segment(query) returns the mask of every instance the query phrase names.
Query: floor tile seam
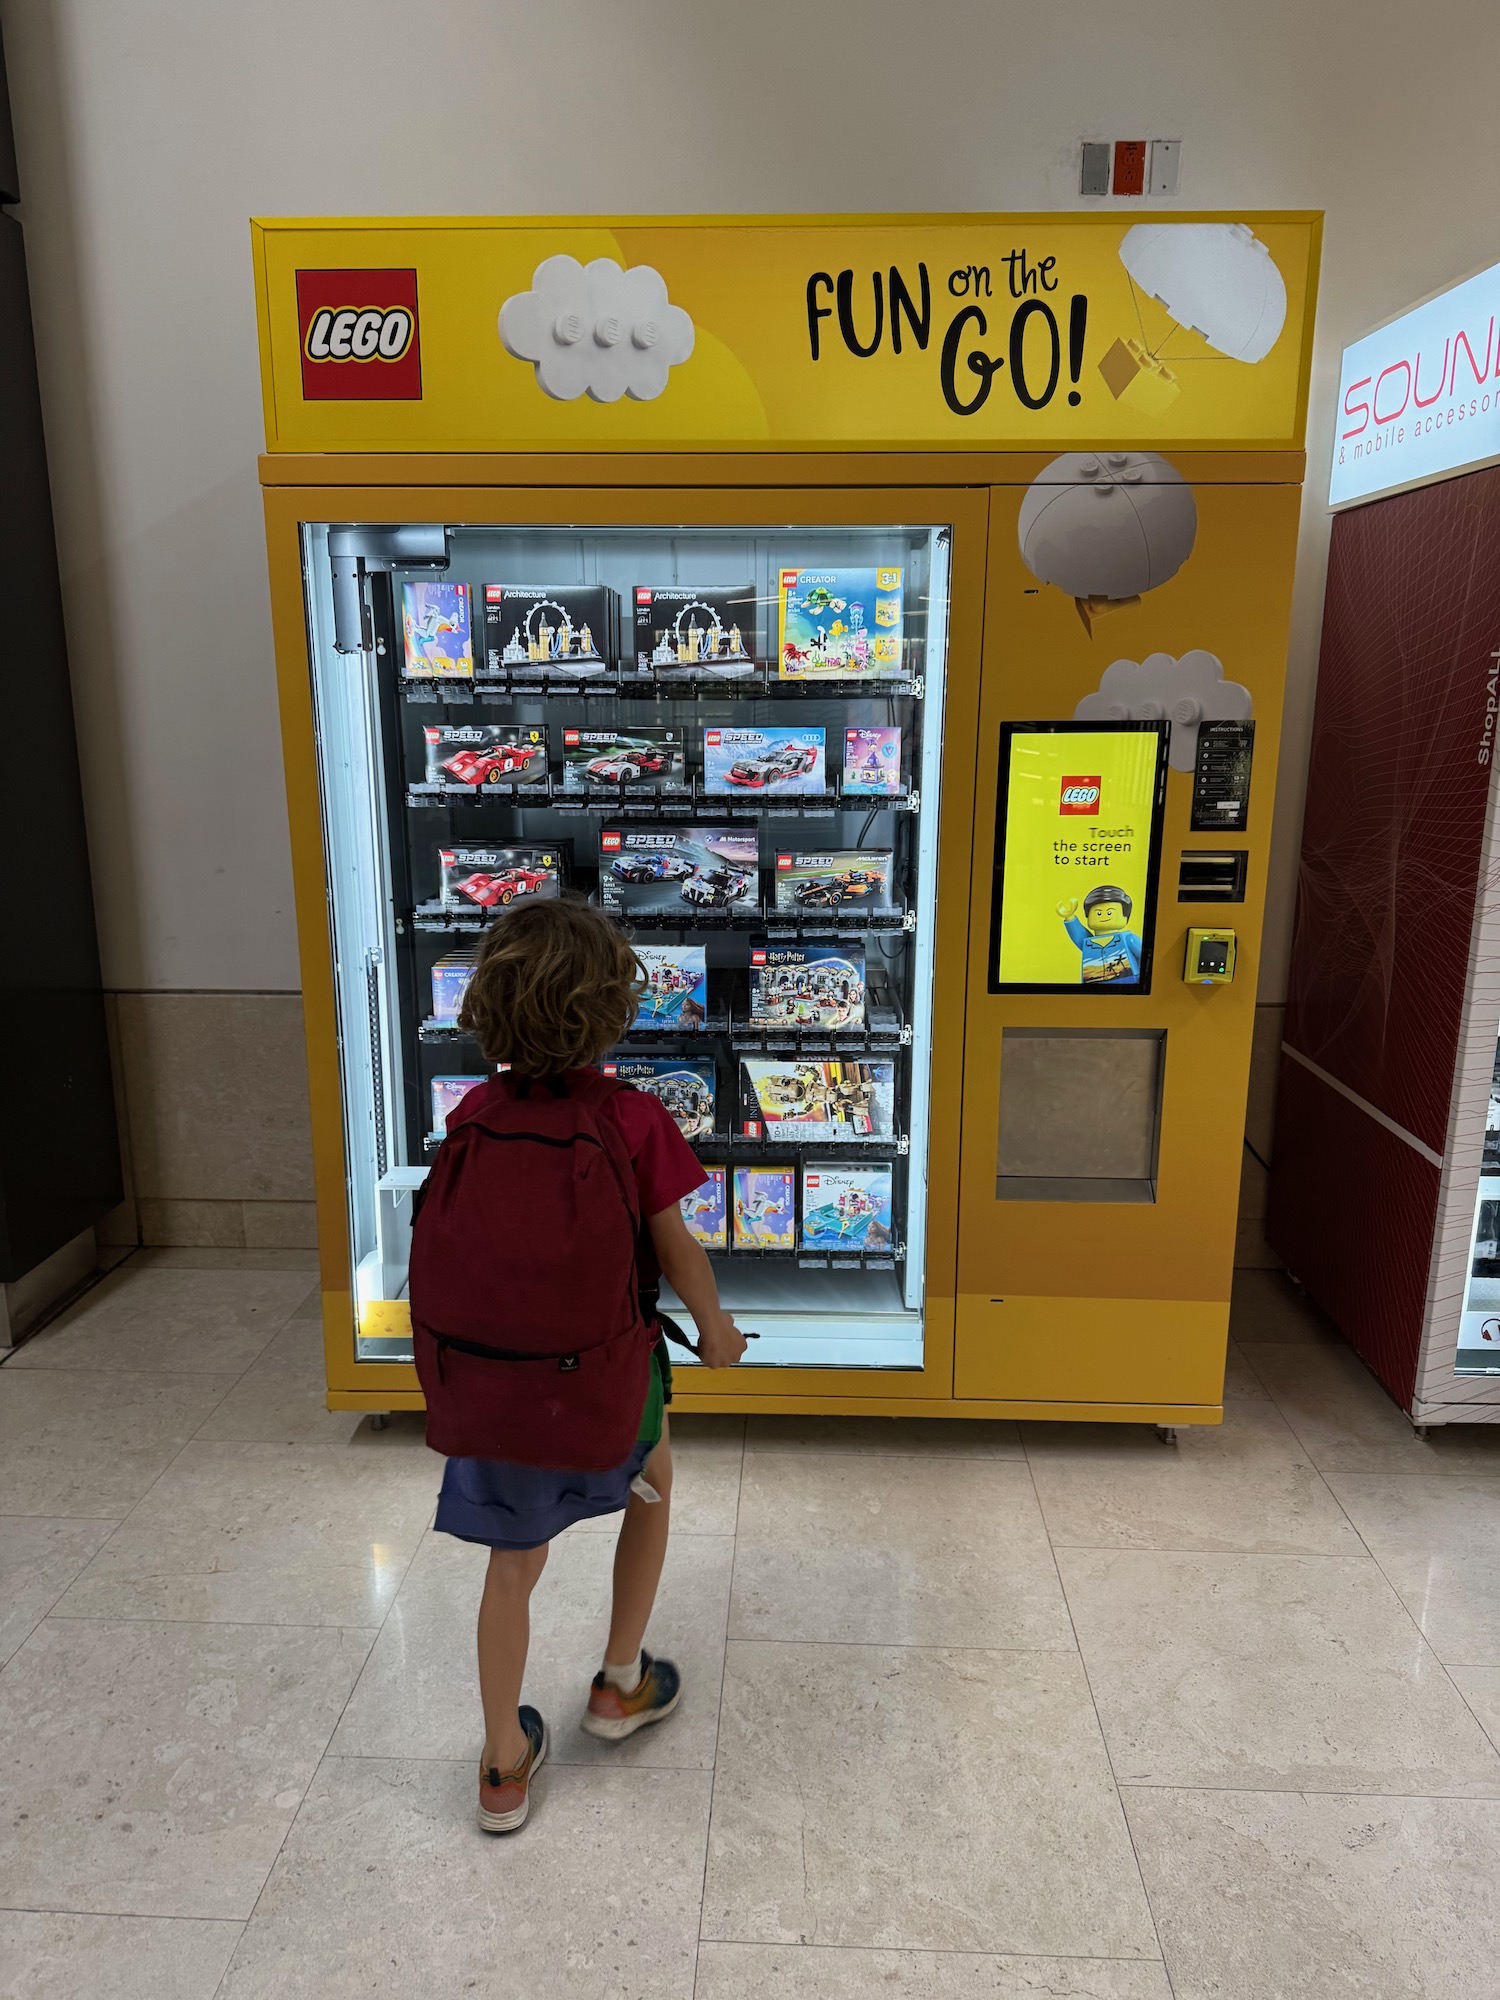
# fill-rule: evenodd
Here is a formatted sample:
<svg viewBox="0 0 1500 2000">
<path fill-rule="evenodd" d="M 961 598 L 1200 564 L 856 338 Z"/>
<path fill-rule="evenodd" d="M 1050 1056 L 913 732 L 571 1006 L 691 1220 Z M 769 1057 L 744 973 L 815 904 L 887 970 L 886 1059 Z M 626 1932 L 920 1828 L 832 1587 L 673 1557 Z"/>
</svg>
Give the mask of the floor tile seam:
<svg viewBox="0 0 1500 2000">
<path fill-rule="evenodd" d="M 21 1638 L 4 1659 L 0 1659 L 0 1673 L 8 1665 L 10 1660 L 14 1658 L 29 1641 L 41 1624 L 57 1615 L 57 1606 L 73 1587 L 93 1560 L 95 1556 L 91 1555 L 85 1559 L 83 1567 L 58 1593 L 47 1606 L 31 1623 Z M 112 1539 L 112 1535 L 100 1544 L 101 1550 Z M 68 1517 L 53 1517 L 57 1518 L 70 1518 Z M 88 1518 L 86 1517 L 71 1517 L 75 1518 Z M 98 1553 L 97 1549 L 94 1554 Z"/>
<path fill-rule="evenodd" d="M 28 1905 L 0 1902 L 0 1914 L 78 1917 L 171 1923 L 205 1923 L 229 1925 L 242 1929 L 248 1920 L 243 1917 L 217 1916 L 186 1916 L 145 1911 L 90 1910 L 60 1906 Z"/>
<path fill-rule="evenodd" d="M 1014 1959 L 1037 1959 L 1083 1965 L 1147 1966 L 1160 1962 L 1147 1956 L 1132 1957 L 1106 1953 L 1090 1953 L 1050 1950 L 1045 1952 L 999 1951 L 970 1946 L 896 1945 L 818 1945 L 802 1939 L 787 1941 L 735 1937 L 703 1939 L 703 1943 L 730 1950 L 778 1950 L 794 1952 L 855 1953 L 878 1955 L 910 1955 L 943 1958 L 971 1958 L 1001 1962 Z"/>
<path fill-rule="evenodd" d="M 1020 1466 L 1027 1462 L 1021 1453 L 1001 1454 L 986 1452 L 930 1452 L 877 1448 L 864 1450 L 826 1449 L 811 1445 L 801 1448 L 771 1444 L 746 1448 L 746 1459 L 791 1458 L 803 1461 L 815 1459 L 823 1463 L 830 1460 L 859 1462 L 866 1460 L 899 1459 L 903 1462 L 917 1462 L 935 1464 L 975 1463 Z"/>
<path fill-rule="evenodd" d="M 1365 1792 L 1349 1787 L 1327 1789 L 1292 1786 L 1248 1787 L 1244 1785 L 1222 1785 L 1152 1783 L 1135 1779 L 1121 1781 L 1119 1788 L 1122 1795 L 1133 1792 L 1163 1793 L 1170 1792 L 1209 1797 L 1235 1795 L 1250 1799 L 1277 1798 L 1295 1799 L 1336 1798 L 1357 1802 L 1413 1803 L 1438 1802 L 1493 1807 L 1500 1813 L 1500 1796 L 1420 1791 Z"/>
<path fill-rule="evenodd" d="M 833 1649 L 878 1651 L 905 1651 L 939 1653 L 965 1653 L 1077 1660 L 1080 1656 L 1076 1646 L 1002 1646 L 963 1642 L 875 1640 L 853 1640 L 753 1637 L 749 1638 L 726 1636 L 726 1644 L 743 1645 L 819 1647 Z"/>
<path fill-rule="evenodd" d="M 581 1759 L 571 1757 L 559 1749 L 554 1739 L 549 1745 L 546 1770 L 577 1770 L 648 1774 L 655 1772 L 697 1773 L 706 1776 L 712 1776 L 713 1766 L 701 1761 L 665 1762 L 615 1762 L 605 1754 Z M 362 1750 L 330 1746 L 319 1762 L 330 1758 L 363 1763 L 407 1762 L 428 1765 L 478 1765 L 478 1751 L 471 1758 L 415 1749 L 385 1750 Z M 476 1727 L 476 1741 L 482 1731 Z"/>
<path fill-rule="evenodd" d="M 42 1520 L 60 1520 L 89 1521 L 110 1524 L 112 1528 L 119 1526 L 126 1517 L 118 1512 L 113 1512 L 96 1516 L 72 1511 L 60 1513 L 54 1508 L 32 1513 L 12 1506 L 0 1510 L 0 1521 L 8 1519 L 33 1521 Z"/>
<path fill-rule="evenodd" d="M 729 1628 L 733 1615 L 739 1548 L 740 1520 L 744 1490 L 744 1470 L 748 1449 L 748 1418 L 741 1433 L 740 1476 L 737 1488 L 724 1642 L 720 1666 L 720 1684 L 713 1743 L 713 1761 L 710 1769 L 709 1798 L 699 1895 L 699 1923 L 695 1942 L 693 1991 L 696 1996 L 706 1906 L 707 1879 L 712 1849 L 712 1835 L 719 1771 L 719 1757 L 728 1674 Z"/>
<path fill-rule="evenodd" d="M 1230 1557 L 1248 1556 L 1279 1557 L 1320 1561 L 1371 1561 L 1379 1563 L 1355 1531 L 1365 1555 L 1352 1554 L 1348 1551 L 1275 1548 L 1257 1548 L 1159 1547 L 1155 1545 L 1058 1541 L 1052 1543 L 1053 1549 L 1092 1554 L 1135 1555 L 1207 1556 L 1220 1555 Z"/>
<path fill-rule="evenodd" d="M 374 1641 L 381 1628 L 340 1621 L 321 1623 L 245 1619 L 209 1618 L 195 1619 L 159 1616 L 102 1616 L 96 1613 L 74 1614 L 57 1614 L 53 1611 L 39 1623 L 58 1622 L 71 1626 L 95 1625 L 102 1626 L 137 1625 L 203 1628 L 253 1629 L 268 1632 L 346 1632 L 367 1635 Z"/>
</svg>

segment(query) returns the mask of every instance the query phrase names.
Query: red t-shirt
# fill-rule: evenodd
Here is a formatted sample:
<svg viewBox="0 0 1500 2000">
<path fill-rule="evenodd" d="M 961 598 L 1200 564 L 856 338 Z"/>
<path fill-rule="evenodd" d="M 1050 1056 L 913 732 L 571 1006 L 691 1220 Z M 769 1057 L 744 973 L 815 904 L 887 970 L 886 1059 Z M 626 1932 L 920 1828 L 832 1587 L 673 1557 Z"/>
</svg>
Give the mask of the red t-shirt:
<svg viewBox="0 0 1500 2000">
<path fill-rule="evenodd" d="M 665 1106 L 651 1094 L 626 1086 L 613 1093 L 600 1108 L 600 1118 L 609 1118 L 623 1137 L 635 1172 L 643 1221 L 677 1203 L 704 1183 L 706 1174 Z"/>
</svg>

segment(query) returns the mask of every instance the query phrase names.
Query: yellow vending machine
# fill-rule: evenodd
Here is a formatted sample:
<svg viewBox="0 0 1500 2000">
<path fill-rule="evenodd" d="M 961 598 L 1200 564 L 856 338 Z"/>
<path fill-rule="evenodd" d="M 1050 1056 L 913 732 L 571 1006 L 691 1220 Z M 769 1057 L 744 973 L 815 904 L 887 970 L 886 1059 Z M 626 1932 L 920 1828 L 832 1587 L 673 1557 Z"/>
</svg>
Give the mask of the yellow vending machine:
<svg viewBox="0 0 1500 2000">
<path fill-rule="evenodd" d="M 256 222 L 253 231 L 268 452 L 261 461 L 304 983 L 330 1407 L 419 1408 L 405 1286 L 412 1206 L 452 1108 L 486 1071 L 456 1019 L 477 938 L 519 898 L 586 893 L 629 928 L 649 981 L 639 1016 L 608 1067 L 664 1100 L 704 1164 L 685 1211 L 753 1348 L 732 1374 L 683 1369 L 677 1399 L 685 1409 L 1218 1421 L 1321 225 L 1311 214 L 1129 218 L 1110 215 Z M 494 1285 L 527 1253 L 528 1217 L 495 1217 Z"/>
</svg>

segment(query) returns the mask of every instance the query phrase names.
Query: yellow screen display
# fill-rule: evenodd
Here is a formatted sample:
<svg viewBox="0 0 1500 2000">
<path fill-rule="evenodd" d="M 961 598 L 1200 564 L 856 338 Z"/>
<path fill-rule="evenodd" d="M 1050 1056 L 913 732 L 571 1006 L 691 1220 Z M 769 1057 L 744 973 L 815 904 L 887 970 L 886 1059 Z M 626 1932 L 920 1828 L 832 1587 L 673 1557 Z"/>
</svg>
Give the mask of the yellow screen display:
<svg viewBox="0 0 1500 2000">
<path fill-rule="evenodd" d="M 1006 724 L 1002 733 L 990 989 L 1143 993 L 1149 991 L 1161 804 L 1164 793 L 1167 724 L 1098 726 Z"/>
</svg>

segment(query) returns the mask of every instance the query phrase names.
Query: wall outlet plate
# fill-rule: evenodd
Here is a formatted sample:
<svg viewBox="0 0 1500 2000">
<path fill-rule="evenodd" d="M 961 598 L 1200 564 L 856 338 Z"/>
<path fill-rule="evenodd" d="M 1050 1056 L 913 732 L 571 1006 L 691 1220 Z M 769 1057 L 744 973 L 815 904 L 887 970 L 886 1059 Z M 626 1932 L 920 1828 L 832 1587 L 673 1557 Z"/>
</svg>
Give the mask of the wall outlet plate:
<svg viewBox="0 0 1500 2000">
<path fill-rule="evenodd" d="M 1113 175 L 1113 193 L 1117 196 L 1139 196 L 1144 192 L 1146 168 L 1147 142 L 1143 140 L 1117 140 L 1114 144 Z"/>
<path fill-rule="evenodd" d="M 1083 196 L 1108 196 L 1110 185 L 1111 146 L 1109 142 L 1095 142 L 1083 141 L 1082 146 L 1082 158 L 1079 193 Z"/>
<path fill-rule="evenodd" d="M 1148 183 L 1148 192 L 1153 196 L 1174 196 L 1178 193 L 1181 141 L 1176 139 L 1153 139 L 1150 143 Z"/>
</svg>

